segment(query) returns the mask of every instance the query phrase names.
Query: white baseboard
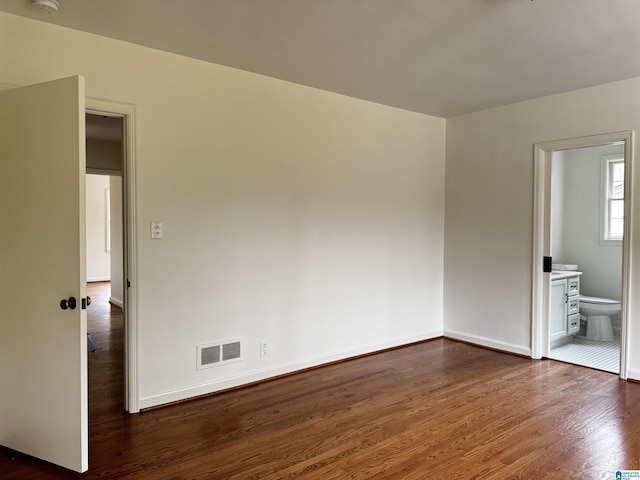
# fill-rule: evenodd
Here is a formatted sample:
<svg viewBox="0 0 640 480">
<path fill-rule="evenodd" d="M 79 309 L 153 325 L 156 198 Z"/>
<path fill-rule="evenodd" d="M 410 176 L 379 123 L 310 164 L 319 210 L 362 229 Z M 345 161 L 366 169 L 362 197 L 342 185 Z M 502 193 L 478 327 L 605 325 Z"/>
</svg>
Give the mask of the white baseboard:
<svg viewBox="0 0 640 480">
<path fill-rule="evenodd" d="M 109 303 L 122 309 L 123 309 L 123 302 L 120 300 L 113 297 L 109 297 Z"/>
<path fill-rule="evenodd" d="M 375 352 L 435 338 L 442 336 L 443 331 L 438 331 L 369 345 L 361 346 L 350 349 L 309 358 L 268 368 L 251 371 L 234 377 L 230 377 L 214 381 L 142 397 L 139 400 L 139 408 L 144 409 L 187 399 L 249 384 L 306 369 Z"/>
<path fill-rule="evenodd" d="M 444 336 L 447 337 L 490 348 L 520 355 L 531 357 L 532 353 L 531 348 L 524 346 L 501 341 L 485 337 L 460 332 L 451 330 L 444 330 Z"/>
<path fill-rule="evenodd" d="M 633 380 L 636 381 L 640 381 L 640 370 L 628 368 L 627 371 L 627 379 Z"/>
<path fill-rule="evenodd" d="M 94 282 L 102 282 L 109 281 L 111 280 L 110 276 L 106 276 L 108 277 L 88 277 L 86 281 L 89 283 Z"/>
</svg>

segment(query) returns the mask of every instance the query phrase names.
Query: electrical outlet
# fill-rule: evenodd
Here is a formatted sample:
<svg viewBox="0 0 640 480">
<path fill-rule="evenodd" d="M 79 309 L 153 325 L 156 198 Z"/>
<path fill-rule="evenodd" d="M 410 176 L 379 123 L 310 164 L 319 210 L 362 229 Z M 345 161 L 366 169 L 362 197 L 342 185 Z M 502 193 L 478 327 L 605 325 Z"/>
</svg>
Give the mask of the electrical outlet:
<svg viewBox="0 0 640 480">
<path fill-rule="evenodd" d="M 261 341 L 260 344 L 260 357 L 265 357 L 269 355 L 269 345 L 267 341 Z"/>
</svg>

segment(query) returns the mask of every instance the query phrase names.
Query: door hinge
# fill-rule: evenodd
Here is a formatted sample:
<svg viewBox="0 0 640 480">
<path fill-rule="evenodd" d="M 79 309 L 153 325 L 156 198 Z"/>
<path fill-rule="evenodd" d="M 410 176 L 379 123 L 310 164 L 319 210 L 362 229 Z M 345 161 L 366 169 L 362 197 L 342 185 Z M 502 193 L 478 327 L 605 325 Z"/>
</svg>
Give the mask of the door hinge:
<svg viewBox="0 0 640 480">
<path fill-rule="evenodd" d="M 543 259 L 543 271 L 544 273 L 548 273 L 552 272 L 552 257 L 550 256 L 544 256 Z"/>
<path fill-rule="evenodd" d="M 128 278 L 127 281 L 127 288 L 130 288 L 131 286 L 131 284 Z"/>
</svg>

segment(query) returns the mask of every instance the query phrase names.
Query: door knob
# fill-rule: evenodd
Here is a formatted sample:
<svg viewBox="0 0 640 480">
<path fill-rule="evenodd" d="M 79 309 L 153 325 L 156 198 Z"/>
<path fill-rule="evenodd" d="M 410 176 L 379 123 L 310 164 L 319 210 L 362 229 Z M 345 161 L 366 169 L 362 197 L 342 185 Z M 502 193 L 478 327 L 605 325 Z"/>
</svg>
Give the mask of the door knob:
<svg viewBox="0 0 640 480">
<path fill-rule="evenodd" d="M 90 296 L 85 297 L 87 298 L 87 306 L 91 305 L 92 301 Z"/>
<path fill-rule="evenodd" d="M 76 298 L 72 296 L 67 299 L 62 299 L 60 302 L 60 308 L 64 310 L 68 309 L 72 309 L 72 310 L 76 308 L 77 304 Z"/>
</svg>

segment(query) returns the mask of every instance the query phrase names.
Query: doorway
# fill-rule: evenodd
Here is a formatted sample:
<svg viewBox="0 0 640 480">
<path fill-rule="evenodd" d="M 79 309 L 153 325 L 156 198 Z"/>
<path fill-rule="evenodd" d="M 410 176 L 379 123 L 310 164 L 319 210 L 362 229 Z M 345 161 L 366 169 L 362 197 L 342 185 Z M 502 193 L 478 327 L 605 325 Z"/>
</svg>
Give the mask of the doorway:
<svg viewBox="0 0 640 480">
<path fill-rule="evenodd" d="M 125 277 L 135 289 L 135 238 L 133 226 L 135 222 L 133 122 L 134 106 L 85 99 L 85 79 L 79 75 L 0 92 L 2 159 L 2 265 L 0 269 L 3 297 L 2 308 L 2 358 L 2 445 L 79 472 L 87 471 L 89 458 L 86 318 L 87 294 L 85 256 L 85 113 L 111 112 L 124 118 L 126 135 L 125 182 Z M 135 336 L 126 340 L 126 394 L 125 407 L 132 413 L 136 411 L 137 386 L 135 361 L 137 346 Z M 125 290 L 125 306 L 129 315 L 127 328 L 135 333 L 135 296 Z M 36 296 L 24 287 L 31 282 L 36 271 L 46 288 Z"/>
<path fill-rule="evenodd" d="M 549 358 L 619 374 L 620 364 L 620 305 L 621 297 L 624 188 L 624 143 L 616 142 L 607 145 L 561 150 L 552 152 L 551 209 L 551 250 L 552 262 L 551 285 L 550 341 Z M 606 316 L 588 316 L 603 309 L 610 313 Z"/>
<path fill-rule="evenodd" d="M 566 269 L 564 278 L 574 278 L 574 288 L 581 283 L 580 266 L 573 258 L 574 252 L 562 248 L 562 229 L 558 226 L 560 216 L 554 219 L 552 193 L 554 189 L 552 175 L 554 162 L 559 165 L 563 156 L 569 156 L 581 149 L 598 149 L 619 148 L 622 153 L 624 169 L 624 204 L 622 221 L 624 236 L 618 241 L 621 251 L 617 283 L 605 280 L 598 285 L 597 277 L 600 268 L 592 262 L 599 259 L 578 255 L 589 274 L 582 283 L 592 296 L 614 296 L 611 289 L 620 288 L 620 307 L 618 328 L 620 338 L 618 371 L 621 378 L 627 379 L 627 324 L 630 244 L 629 213 L 632 192 L 630 187 L 631 159 L 631 131 L 607 134 L 536 144 L 534 164 L 534 237 L 532 305 L 532 358 L 552 358 L 551 347 L 557 347 L 564 337 L 573 339 L 575 333 L 579 335 L 585 331 L 577 311 L 579 302 L 573 304 L 576 310 L 571 318 L 567 317 L 565 335 L 558 334 L 558 321 L 551 325 L 551 309 L 555 308 L 552 282 L 560 278 L 557 274 L 552 274 L 551 270 Z M 602 240 L 599 227 L 596 231 L 598 237 L 590 239 L 600 244 Z M 578 250 L 584 249 L 583 242 L 569 248 Z M 590 212 L 589 216 L 597 216 L 600 223 L 600 212 Z M 567 172 L 565 168 L 565 175 L 575 175 L 575 171 Z M 552 236 L 553 230 L 558 234 L 557 239 Z M 553 257 L 554 252 L 558 255 L 564 258 Z M 598 200 L 601 193 L 598 187 Z M 579 273 L 572 274 L 572 270 Z"/>
<path fill-rule="evenodd" d="M 123 373 L 123 360 L 116 358 L 123 354 L 124 293 L 123 240 L 123 200 L 122 180 L 124 169 L 124 117 L 85 113 L 86 139 L 86 245 L 87 293 L 92 300 L 87 310 L 87 332 L 89 392 L 90 405 L 89 414 L 90 424 L 94 423 L 96 401 L 116 397 L 122 407 Z"/>
<path fill-rule="evenodd" d="M 137 359 L 136 276 L 135 260 L 136 240 L 134 232 L 135 218 L 135 129 L 135 108 L 130 105 L 98 100 L 86 99 L 85 123 L 87 142 L 87 173 L 109 177 L 109 207 L 110 227 L 105 242 L 110 250 L 110 288 L 108 303 L 122 309 L 123 333 L 122 337 L 123 365 L 124 409 L 130 413 L 138 413 Z"/>
</svg>

